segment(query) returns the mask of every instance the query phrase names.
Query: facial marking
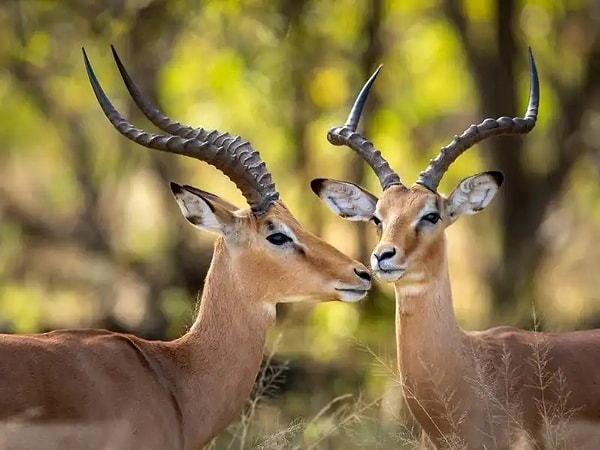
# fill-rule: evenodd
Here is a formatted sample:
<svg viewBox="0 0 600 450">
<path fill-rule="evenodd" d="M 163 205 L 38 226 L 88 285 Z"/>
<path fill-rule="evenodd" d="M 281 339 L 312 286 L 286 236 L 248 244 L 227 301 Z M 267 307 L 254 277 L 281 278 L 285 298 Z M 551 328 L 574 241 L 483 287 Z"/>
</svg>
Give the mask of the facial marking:
<svg viewBox="0 0 600 450">
<path fill-rule="evenodd" d="M 422 218 L 428 214 L 433 213 L 439 213 L 438 201 L 436 197 L 430 197 L 427 201 L 421 210 L 417 214 L 414 220 L 410 224 L 413 229 L 416 229 L 418 225 Z"/>
<path fill-rule="evenodd" d="M 379 201 L 375 215 L 385 218 L 382 236 L 378 245 L 377 249 L 382 249 L 385 244 L 393 244 L 396 250 L 396 255 L 393 260 L 394 268 L 381 267 L 378 260 L 372 255 L 371 264 L 376 274 L 382 281 L 393 282 L 400 293 L 410 296 L 422 295 L 427 287 L 427 275 L 419 264 L 428 247 L 431 243 L 430 232 L 425 236 L 420 236 L 419 228 L 435 228 L 434 222 L 423 218 L 430 214 L 435 214 L 440 221 L 445 207 L 444 198 L 418 187 L 402 192 L 386 191 Z M 391 272 L 396 268 L 403 273 Z"/>
<path fill-rule="evenodd" d="M 299 241 L 297 237 L 290 227 L 282 223 L 276 223 L 271 220 L 267 220 L 264 225 L 265 229 L 265 234 L 267 238 L 272 235 L 280 233 L 290 238 L 292 240 L 287 242 L 287 245 L 280 245 L 279 247 L 283 249 L 292 247 L 296 253 L 300 256 L 304 258 L 307 256 L 307 247 Z M 272 242 L 271 245 L 275 245 Z"/>
<path fill-rule="evenodd" d="M 298 240 L 294 232 L 286 225 L 282 223 L 275 223 L 270 220 L 265 222 L 265 227 L 268 235 L 277 233 L 281 233 L 287 236 L 292 239 L 295 244 L 298 244 Z"/>
</svg>

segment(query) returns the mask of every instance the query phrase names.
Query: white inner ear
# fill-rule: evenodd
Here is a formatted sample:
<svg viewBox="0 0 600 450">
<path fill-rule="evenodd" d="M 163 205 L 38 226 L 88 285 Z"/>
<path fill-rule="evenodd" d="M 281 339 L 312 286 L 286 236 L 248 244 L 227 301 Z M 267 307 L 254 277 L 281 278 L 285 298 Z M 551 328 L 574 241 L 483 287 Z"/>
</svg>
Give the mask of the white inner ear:
<svg viewBox="0 0 600 450">
<path fill-rule="evenodd" d="M 498 190 L 498 186 L 496 180 L 491 176 L 487 174 L 481 174 L 467 178 L 460 183 L 450 196 L 448 200 L 448 209 L 453 219 L 463 214 L 472 215 L 488 206 Z"/>
<path fill-rule="evenodd" d="M 180 193 L 176 195 L 177 202 L 183 214 L 187 220 L 195 226 L 201 229 L 222 234 L 223 229 L 223 225 L 211 208 L 207 201 L 196 195 L 184 190 Z"/>
<path fill-rule="evenodd" d="M 372 217 L 375 211 L 376 203 L 376 199 L 356 186 L 348 183 L 328 181 L 319 193 L 319 197 L 328 205 L 331 210 L 342 217 L 352 221 L 369 221 Z"/>
</svg>

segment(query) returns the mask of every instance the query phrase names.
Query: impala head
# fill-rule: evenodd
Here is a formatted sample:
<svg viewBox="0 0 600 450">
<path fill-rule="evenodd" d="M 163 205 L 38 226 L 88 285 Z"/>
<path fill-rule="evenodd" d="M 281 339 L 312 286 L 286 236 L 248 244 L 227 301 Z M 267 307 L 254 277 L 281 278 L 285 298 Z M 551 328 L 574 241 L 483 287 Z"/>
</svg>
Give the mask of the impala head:
<svg viewBox="0 0 600 450">
<path fill-rule="evenodd" d="M 269 302 L 311 300 L 338 300 L 353 302 L 363 298 L 370 287 L 370 275 L 366 268 L 303 228 L 280 200 L 270 174 L 260 156 L 249 143 L 229 134 L 189 127 L 173 121 L 159 111 L 143 97 L 129 76 L 113 47 L 113 55 L 126 86 L 134 101 L 147 118 L 167 134 L 154 134 L 135 128 L 118 113 L 102 90 L 84 51 L 84 61 L 93 90 L 105 114 L 116 129 L 129 139 L 148 148 L 187 156 L 204 161 L 218 168 L 236 184 L 247 201 L 250 209 L 241 210 L 217 196 L 190 186 L 171 183 L 171 190 L 184 216 L 194 227 L 220 235 L 216 245 L 227 253 L 227 269 L 243 287 L 250 284 L 261 289 L 258 299 Z"/>
<path fill-rule="evenodd" d="M 442 177 L 450 165 L 458 156 L 481 140 L 494 135 L 528 133 L 535 126 L 539 102 L 539 91 L 537 73 L 531 50 L 529 56 L 531 80 L 529 104 L 524 118 L 501 117 L 497 119 L 487 119 L 477 125 L 472 125 L 445 147 L 420 175 L 412 187 L 406 187 L 372 143 L 355 131 L 368 93 L 380 69 L 375 72 L 360 92 L 344 126 L 331 128 L 327 138 L 333 145 L 346 145 L 358 153 L 371 167 L 377 175 L 384 192 L 379 199 L 359 186 L 347 182 L 317 178 L 311 184 L 313 191 L 337 214 L 349 220 L 362 221 L 372 221 L 377 227 L 380 241 L 372 253 L 370 260 L 372 269 L 383 281 L 409 283 L 424 280 L 430 271 L 436 270 L 445 250 L 444 230 L 462 215 L 474 214 L 488 205 L 503 182 L 503 175 L 499 172 L 485 172 L 463 179 L 449 196 L 444 196 L 436 191 Z"/>
</svg>

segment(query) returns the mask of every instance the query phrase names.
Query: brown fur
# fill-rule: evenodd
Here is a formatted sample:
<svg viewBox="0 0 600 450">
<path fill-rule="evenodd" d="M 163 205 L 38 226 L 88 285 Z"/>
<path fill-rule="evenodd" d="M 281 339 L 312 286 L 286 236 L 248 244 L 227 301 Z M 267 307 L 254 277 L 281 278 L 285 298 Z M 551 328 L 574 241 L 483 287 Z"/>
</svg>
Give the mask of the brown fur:
<svg viewBox="0 0 600 450">
<path fill-rule="evenodd" d="M 384 192 L 377 206 L 377 214 L 383 223 L 381 239 L 375 251 L 394 245 L 397 250 L 395 259 L 408 265 L 407 273 L 395 283 L 398 363 L 403 381 L 403 389 L 410 410 L 437 448 L 497 449 L 509 447 L 513 442 L 512 432 L 519 428 L 541 449 L 543 445 L 544 424 L 554 419 L 548 415 L 563 413 L 573 423 L 595 423 L 596 429 L 600 424 L 600 367 L 596 358 L 600 353 L 600 330 L 559 333 L 535 333 L 507 327 L 471 332 L 461 330 L 454 315 L 446 252 L 444 229 L 452 222 L 446 210 L 446 200 L 416 184 L 411 190 L 396 185 Z M 428 201 L 438 202 L 442 220 L 432 232 L 416 233 L 409 225 Z M 424 273 L 421 281 L 408 281 L 410 273 Z"/>
<path fill-rule="evenodd" d="M 147 341 L 134 336 L 100 330 L 64 330 L 38 335 L 0 335 L 0 449 L 161 449 L 198 450 L 226 427 L 239 412 L 250 392 L 259 369 L 267 330 L 275 319 L 269 304 L 297 298 L 313 300 L 338 299 L 335 282 L 356 285 L 359 281 L 353 270 L 364 267 L 303 229 L 283 204 L 278 202 L 265 215 L 258 218 L 249 213 L 236 213 L 233 233 L 217 239 L 198 314 L 189 332 L 173 342 Z M 265 244 L 263 229 L 267 220 L 284 223 L 296 234 L 303 252 L 276 253 Z"/>
</svg>

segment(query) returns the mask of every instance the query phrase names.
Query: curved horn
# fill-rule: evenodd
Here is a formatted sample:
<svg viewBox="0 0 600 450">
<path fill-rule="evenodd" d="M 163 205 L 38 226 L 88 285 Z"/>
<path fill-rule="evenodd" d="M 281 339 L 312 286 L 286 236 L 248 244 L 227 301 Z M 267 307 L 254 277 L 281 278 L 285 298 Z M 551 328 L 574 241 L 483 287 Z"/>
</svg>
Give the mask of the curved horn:
<svg viewBox="0 0 600 450">
<path fill-rule="evenodd" d="M 430 161 L 429 165 L 419 176 L 416 182 L 432 191 L 436 192 L 439 182 L 450 165 L 464 152 L 475 144 L 491 136 L 506 134 L 524 134 L 529 132 L 534 128 L 537 119 L 539 103 L 539 83 L 537 70 L 531 48 L 529 48 L 530 84 L 529 100 L 527 110 L 523 118 L 517 117 L 511 118 L 504 116 L 497 119 L 488 118 L 479 124 L 470 126 L 459 136 L 455 136 L 451 143 L 442 148 L 437 157 Z"/>
<path fill-rule="evenodd" d="M 144 97 L 129 75 L 124 66 L 113 45 L 110 46 L 112 54 L 123 81 L 134 102 L 146 117 L 158 128 L 170 134 L 180 136 L 186 138 L 198 138 L 198 135 L 203 131 L 202 128 L 194 128 L 172 120 L 160 111 L 148 100 Z"/>
<path fill-rule="evenodd" d="M 220 133 L 215 130 L 208 131 L 201 128 L 194 129 L 174 122 L 162 114 L 141 96 L 131 81 L 138 98 L 143 100 L 142 104 L 151 107 L 150 111 L 154 110 L 171 125 L 176 124 L 180 128 L 168 127 L 174 135 L 163 135 L 146 132 L 135 127 L 123 118 L 108 99 L 98 81 L 85 52 L 82 48 L 87 74 L 97 99 L 103 111 L 116 130 L 129 139 L 145 147 L 186 156 L 207 162 L 221 171 L 237 185 L 254 213 L 263 214 L 269 209 L 273 202 L 279 199 L 279 195 L 264 162 L 257 151 L 253 149 L 250 143 L 228 133 Z"/>
<path fill-rule="evenodd" d="M 370 90 L 382 66 L 380 65 L 367 81 L 359 93 L 345 123 L 342 127 L 334 127 L 329 130 L 327 137 L 330 143 L 334 145 L 344 145 L 352 149 L 364 159 L 370 166 L 377 176 L 384 190 L 393 185 L 398 184 L 402 184 L 399 177 L 390 167 L 387 161 L 382 157 L 381 152 L 374 147 L 373 143 L 358 133 L 356 131 L 364 105 Z"/>
</svg>

